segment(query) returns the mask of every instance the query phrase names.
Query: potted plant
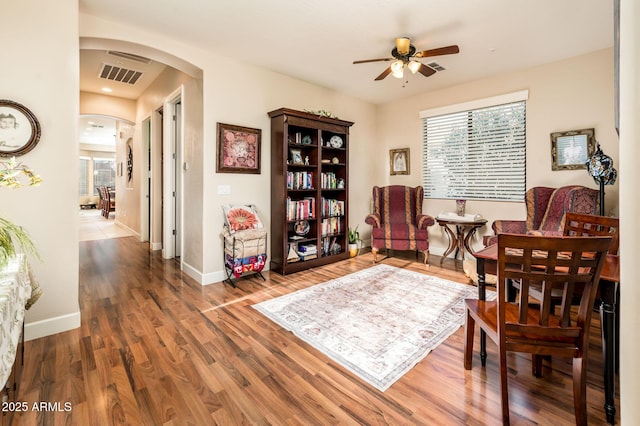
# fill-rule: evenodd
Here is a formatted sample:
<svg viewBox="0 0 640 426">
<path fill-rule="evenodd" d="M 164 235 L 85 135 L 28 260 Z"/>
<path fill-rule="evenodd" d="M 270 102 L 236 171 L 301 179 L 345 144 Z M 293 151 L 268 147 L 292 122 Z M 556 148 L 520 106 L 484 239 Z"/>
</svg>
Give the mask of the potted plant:
<svg viewBox="0 0 640 426">
<path fill-rule="evenodd" d="M 20 226 L 0 217 L 0 268 L 6 266 L 10 258 L 20 251 L 34 255 L 39 258 L 37 251 L 27 231 Z M 30 186 L 36 186 L 43 180 L 30 169 L 21 163 L 16 162 L 15 156 L 8 161 L 0 161 L 0 188 L 4 187 L 11 188 L 20 188 L 23 184 L 19 179 L 20 175 L 24 175 L 28 178 Z"/>
<path fill-rule="evenodd" d="M 348 233 L 348 249 L 350 257 L 354 257 L 358 255 L 359 250 L 361 241 L 359 237 L 358 225 L 353 229 L 349 226 Z"/>
</svg>

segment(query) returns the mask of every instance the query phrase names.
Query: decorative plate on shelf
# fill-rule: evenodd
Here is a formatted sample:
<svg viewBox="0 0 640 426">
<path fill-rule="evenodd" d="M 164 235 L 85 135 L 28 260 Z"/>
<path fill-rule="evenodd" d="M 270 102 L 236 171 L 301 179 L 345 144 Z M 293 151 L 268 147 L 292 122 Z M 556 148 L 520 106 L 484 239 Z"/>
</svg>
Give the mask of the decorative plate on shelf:
<svg viewBox="0 0 640 426">
<path fill-rule="evenodd" d="M 331 137 L 329 143 L 331 147 L 336 148 L 341 148 L 343 145 L 343 140 L 340 136 L 336 135 L 335 135 Z"/>
<path fill-rule="evenodd" d="M 304 145 L 311 145 L 312 143 L 312 141 L 311 136 L 307 135 L 306 135 L 302 138 L 301 143 Z"/>
<path fill-rule="evenodd" d="M 304 220 L 301 220 L 294 223 L 294 232 L 298 235 L 304 236 L 305 235 L 309 233 L 310 229 L 310 225 L 308 221 Z"/>
</svg>

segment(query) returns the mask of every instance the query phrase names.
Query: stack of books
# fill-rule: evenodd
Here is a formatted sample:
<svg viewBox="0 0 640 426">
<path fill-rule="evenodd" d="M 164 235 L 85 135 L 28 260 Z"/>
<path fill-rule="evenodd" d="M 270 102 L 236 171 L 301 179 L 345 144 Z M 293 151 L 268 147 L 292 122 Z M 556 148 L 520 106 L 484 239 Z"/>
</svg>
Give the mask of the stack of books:
<svg viewBox="0 0 640 426">
<path fill-rule="evenodd" d="M 300 258 L 300 260 L 308 260 L 317 258 L 317 249 L 316 245 L 312 244 L 300 244 L 299 243 L 297 252 Z"/>
</svg>

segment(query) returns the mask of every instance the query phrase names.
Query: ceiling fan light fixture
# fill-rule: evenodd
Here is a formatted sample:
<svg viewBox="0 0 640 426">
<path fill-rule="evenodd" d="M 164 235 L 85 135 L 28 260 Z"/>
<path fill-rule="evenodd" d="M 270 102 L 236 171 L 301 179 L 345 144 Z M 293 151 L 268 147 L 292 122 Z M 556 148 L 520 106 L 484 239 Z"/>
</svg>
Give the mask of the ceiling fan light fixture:
<svg viewBox="0 0 640 426">
<path fill-rule="evenodd" d="M 412 61 L 409 62 L 407 66 L 412 73 L 415 74 L 419 69 L 422 64 L 420 62 L 412 60 Z"/>
<path fill-rule="evenodd" d="M 393 76 L 394 77 L 399 79 L 403 78 L 404 74 L 404 62 L 400 60 L 395 60 L 390 66 L 391 72 Z"/>
<path fill-rule="evenodd" d="M 395 40 L 396 44 L 396 48 L 399 54 L 404 55 L 406 55 L 410 50 L 410 39 L 406 37 L 402 37 L 400 38 L 396 38 Z"/>
</svg>

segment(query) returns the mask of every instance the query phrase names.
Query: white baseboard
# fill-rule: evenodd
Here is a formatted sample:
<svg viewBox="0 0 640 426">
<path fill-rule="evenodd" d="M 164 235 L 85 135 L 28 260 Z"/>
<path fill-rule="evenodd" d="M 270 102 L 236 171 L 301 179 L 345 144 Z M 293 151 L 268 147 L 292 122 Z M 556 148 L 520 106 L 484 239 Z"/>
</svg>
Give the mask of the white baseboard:
<svg viewBox="0 0 640 426">
<path fill-rule="evenodd" d="M 182 261 L 181 267 L 184 272 L 203 286 L 213 284 L 220 283 L 227 279 L 226 273 L 224 270 L 211 272 L 211 273 L 204 274 L 198 270 L 192 267 L 188 264 Z M 262 271 L 267 271 L 268 269 L 266 266 Z"/>
<path fill-rule="evenodd" d="M 67 331 L 80 327 L 81 323 L 81 318 L 79 310 L 78 312 L 44 320 L 26 323 L 24 329 L 24 340 L 27 341 Z"/>
<path fill-rule="evenodd" d="M 188 275 L 202 285 L 207 285 L 222 282 L 226 277 L 223 271 L 218 271 L 206 274 L 204 274 L 200 271 L 185 262 L 181 262 L 181 269 Z"/>
<path fill-rule="evenodd" d="M 125 229 L 129 232 L 135 235 L 132 236 L 138 237 L 136 238 L 140 239 L 140 233 L 134 230 L 117 219 L 115 219 L 115 223 L 119 226 Z"/>
<path fill-rule="evenodd" d="M 153 251 L 157 251 L 162 249 L 162 243 L 160 242 L 151 242 L 150 245 L 150 249 Z"/>
</svg>

